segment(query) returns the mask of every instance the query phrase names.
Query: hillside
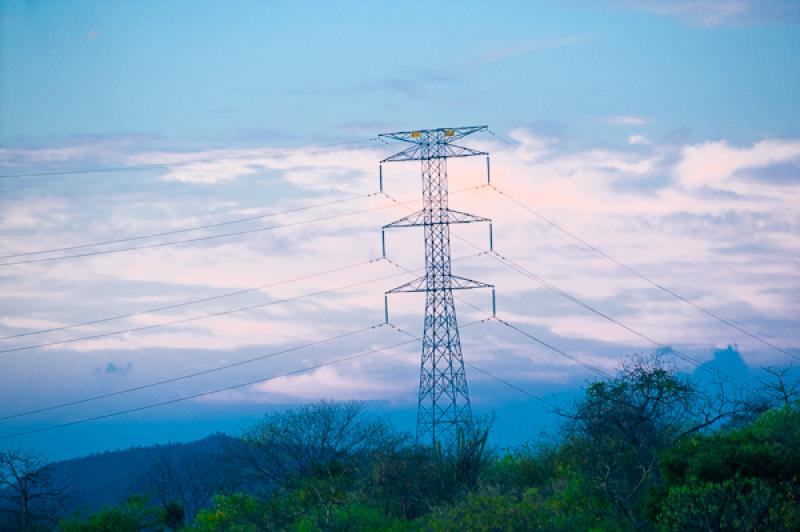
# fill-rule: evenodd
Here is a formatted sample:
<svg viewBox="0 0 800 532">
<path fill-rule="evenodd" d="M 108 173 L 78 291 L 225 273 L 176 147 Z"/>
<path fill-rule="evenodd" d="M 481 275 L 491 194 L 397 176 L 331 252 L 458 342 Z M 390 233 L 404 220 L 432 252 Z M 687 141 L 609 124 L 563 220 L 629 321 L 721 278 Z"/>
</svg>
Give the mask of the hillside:
<svg viewBox="0 0 800 532">
<path fill-rule="evenodd" d="M 227 446 L 236 440 L 222 433 L 217 433 L 197 441 L 186 443 L 171 443 L 146 447 L 134 447 L 122 450 L 110 451 L 73 459 L 56 462 L 51 465 L 54 478 L 57 483 L 68 486 L 72 496 L 69 505 L 70 511 L 95 512 L 107 507 L 119 505 L 134 493 L 149 490 L 147 474 L 152 467 L 161 461 L 177 464 L 184 464 L 201 456 L 213 456 L 218 454 Z"/>
</svg>

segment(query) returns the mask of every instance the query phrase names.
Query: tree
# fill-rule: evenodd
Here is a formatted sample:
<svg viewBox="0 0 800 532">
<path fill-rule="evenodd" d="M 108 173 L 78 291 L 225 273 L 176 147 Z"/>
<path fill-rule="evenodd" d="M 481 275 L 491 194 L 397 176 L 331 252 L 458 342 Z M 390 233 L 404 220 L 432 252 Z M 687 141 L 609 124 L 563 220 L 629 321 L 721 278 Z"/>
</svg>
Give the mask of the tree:
<svg viewBox="0 0 800 532">
<path fill-rule="evenodd" d="M 800 455 L 797 451 L 800 446 L 800 406 L 796 405 L 768 410 L 747 426 L 729 428 L 713 434 L 696 434 L 664 452 L 660 461 L 665 485 L 660 498 L 655 504 L 658 527 L 663 530 L 800 530 Z"/>
<path fill-rule="evenodd" d="M 797 368 L 793 366 L 768 366 L 761 369 L 768 375 L 758 379 L 769 406 L 789 406 L 800 400 L 800 378 L 797 374 Z"/>
<path fill-rule="evenodd" d="M 58 528 L 64 532 L 139 532 L 164 529 L 165 518 L 173 518 L 154 506 L 150 505 L 146 497 L 140 496 L 131 496 L 121 505 L 102 510 L 85 518 L 79 515 L 62 520 Z"/>
<path fill-rule="evenodd" d="M 212 497 L 224 488 L 222 466 L 217 456 L 213 453 L 194 451 L 187 451 L 181 447 L 164 447 L 144 471 L 139 481 L 137 490 L 148 495 L 170 515 L 172 524 L 176 522 L 178 513 L 182 514 L 180 521 L 193 519 L 198 510 L 211 504 Z M 176 511 L 179 507 L 181 512 Z"/>
<path fill-rule="evenodd" d="M 368 489 L 369 497 L 386 514 L 408 519 L 414 519 L 430 511 L 433 507 L 460 499 L 479 486 L 492 457 L 486 446 L 492 418 L 478 419 L 473 426 L 459 431 L 453 446 L 448 449 L 438 446 L 434 448 L 413 444 L 409 438 L 402 444 L 374 457 Z"/>
<path fill-rule="evenodd" d="M 231 445 L 226 452 L 229 464 L 243 472 L 243 481 L 237 486 L 240 492 L 216 497 L 211 510 L 199 512 L 196 526 L 200 529 L 212 529 L 216 526 L 231 529 L 279 529 L 307 527 L 312 523 L 323 529 L 335 528 L 344 523 L 368 522 L 375 514 L 375 505 L 360 506 L 361 502 L 370 499 L 363 493 L 369 482 L 371 465 L 375 459 L 392 453 L 404 440 L 384 422 L 367 415 L 361 403 L 333 403 L 325 401 L 271 414 L 245 432 L 240 442 Z"/>
<path fill-rule="evenodd" d="M 47 529 L 57 522 L 64 510 L 69 497 L 67 487 L 54 480 L 52 468 L 43 456 L 31 450 L 19 449 L 10 451 L 0 451 L 0 519 L 15 529 L 24 530 Z"/>
<path fill-rule="evenodd" d="M 564 427 L 566 443 L 564 450 L 571 465 L 585 482 L 590 496 L 599 496 L 609 502 L 603 511 L 623 517 L 634 527 L 643 526 L 645 519 L 642 503 L 649 488 L 661 484 L 658 460 L 660 453 L 682 439 L 711 427 L 733 416 L 744 407 L 739 401 L 727 398 L 725 382 L 720 379 L 717 394 L 702 393 L 694 383 L 663 363 L 659 353 L 650 358 L 634 357 L 626 361 L 616 377 L 591 383 L 571 411 L 560 413 L 567 419 Z"/>
<path fill-rule="evenodd" d="M 239 446 L 234 457 L 268 490 L 278 487 L 290 487 L 309 477 L 322 478 L 354 474 L 356 470 L 366 465 L 370 456 L 383 450 L 397 446 L 402 440 L 387 424 L 367 416 L 361 403 L 334 403 L 322 401 L 317 403 L 266 416 L 263 421 L 250 428 L 243 436 L 243 445 Z"/>
</svg>

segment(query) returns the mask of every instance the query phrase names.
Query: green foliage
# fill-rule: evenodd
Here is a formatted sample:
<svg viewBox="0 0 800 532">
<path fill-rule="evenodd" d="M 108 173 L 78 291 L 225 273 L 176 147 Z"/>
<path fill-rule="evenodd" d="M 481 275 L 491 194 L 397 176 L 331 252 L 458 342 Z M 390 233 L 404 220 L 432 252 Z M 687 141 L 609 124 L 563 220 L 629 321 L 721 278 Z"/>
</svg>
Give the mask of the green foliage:
<svg viewBox="0 0 800 532">
<path fill-rule="evenodd" d="M 661 506 L 661 510 L 657 518 L 658 529 L 663 531 L 720 530 L 755 531 L 763 530 L 780 531 L 800 530 L 800 507 L 796 502 L 797 488 L 789 483 L 776 483 L 756 478 L 741 478 L 737 477 L 719 482 L 697 482 L 671 487 Z"/>
<path fill-rule="evenodd" d="M 158 508 L 149 504 L 146 498 L 139 496 L 132 496 L 123 504 L 117 507 L 108 508 L 90 516 L 85 521 L 79 517 L 63 520 L 58 527 L 65 532 L 136 532 L 154 530 L 161 530 L 165 528 L 161 512 Z"/>
<path fill-rule="evenodd" d="M 660 528 L 664 530 L 705 529 L 760 530 L 800 530 L 800 507 L 797 502 L 800 471 L 800 406 L 795 405 L 767 411 L 747 426 L 708 435 L 696 435 L 665 451 L 660 462 L 666 485 L 650 504 Z"/>
<path fill-rule="evenodd" d="M 788 406 L 783 408 L 768 411 L 757 418 L 755 422 L 748 426 L 711 435 L 697 435 L 666 451 L 661 459 L 661 467 L 667 484 L 671 485 L 694 480 L 721 482 L 738 476 L 782 480 L 788 480 L 800 476 L 800 407 Z"/>
<path fill-rule="evenodd" d="M 600 505 L 589 505 L 597 508 L 605 518 L 618 522 L 626 521 L 635 529 L 646 527 L 647 516 L 643 513 L 648 492 L 660 483 L 657 466 L 659 455 L 696 424 L 693 408 L 697 393 L 693 385 L 673 370 L 663 367 L 659 357 L 649 359 L 633 358 L 616 377 L 590 384 L 571 412 L 564 413 L 567 422 L 559 455 L 565 471 L 579 478 L 585 501 L 605 501 Z"/>
<path fill-rule="evenodd" d="M 364 418 L 358 405 L 325 403 L 290 412 L 287 417 L 272 416 L 249 433 L 244 448 L 257 454 L 244 455 L 264 481 L 255 489 L 247 483 L 240 493 L 217 494 L 208 508 L 200 510 L 186 529 L 198 532 L 280 530 L 308 531 L 327 530 L 443 531 L 478 530 L 616 531 L 651 530 L 800 530 L 800 405 L 786 405 L 721 430 L 709 430 L 715 420 L 726 417 L 707 409 L 708 403 L 690 383 L 656 364 L 634 364 L 624 369 L 619 377 L 589 385 L 568 416 L 561 440 L 497 454 L 487 449 L 488 428 L 483 425 L 461 433 L 453 446 L 444 449 L 412 445 L 375 420 Z M 152 506 L 141 496 L 82 520 L 62 521 L 61 529 L 68 531 L 129 531 L 181 529 L 186 517 L 182 507 L 174 503 Z"/>
<path fill-rule="evenodd" d="M 214 497 L 211 508 L 202 510 L 196 515 L 192 530 L 200 532 L 210 532 L 220 530 L 227 530 L 233 532 L 244 531 L 261 530 L 263 525 L 271 522 L 268 505 L 254 497 L 246 494 L 234 494 L 232 495 L 222 495 Z"/>
<path fill-rule="evenodd" d="M 215 497 L 212 507 L 197 514 L 192 530 L 207 532 L 219 530 L 241 531 L 260 530 L 365 530 L 392 529 L 399 521 L 386 515 L 367 501 L 359 500 L 359 496 L 337 482 L 316 479 L 294 489 L 280 491 L 265 499 L 243 494 Z"/>
<path fill-rule="evenodd" d="M 518 450 L 512 450 L 490 462 L 484 477 L 484 482 L 488 485 L 504 491 L 509 491 L 519 493 L 529 487 L 543 487 L 550 484 L 556 476 L 559 463 L 557 459 L 557 449 L 543 446 L 536 449 L 525 447 Z"/>
<path fill-rule="evenodd" d="M 592 514 L 580 511 L 569 498 L 553 497 L 544 497 L 538 489 L 530 488 L 520 495 L 502 494 L 489 492 L 473 494 L 455 504 L 441 508 L 416 523 L 421 530 L 448 531 L 474 530 L 479 531 L 524 531 L 528 530 L 567 531 L 581 530 L 588 531 L 606 531 L 625 530 L 617 524 L 604 518 L 596 512 Z"/>
</svg>

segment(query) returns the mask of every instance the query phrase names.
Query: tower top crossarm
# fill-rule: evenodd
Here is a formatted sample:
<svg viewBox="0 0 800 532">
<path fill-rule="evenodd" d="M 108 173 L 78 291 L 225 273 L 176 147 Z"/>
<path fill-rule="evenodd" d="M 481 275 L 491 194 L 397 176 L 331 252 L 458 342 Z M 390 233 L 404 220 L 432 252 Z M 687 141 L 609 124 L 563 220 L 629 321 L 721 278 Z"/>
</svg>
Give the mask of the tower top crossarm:
<svg viewBox="0 0 800 532">
<path fill-rule="evenodd" d="M 488 155 L 487 153 L 456 145 L 452 142 L 474 133 L 488 130 L 488 126 L 474 126 L 430 129 L 426 129 L 380 134 L 378 138 L 395 140 L 412 144 L 409 148 L 387 158 L 380 162 L 397 162 L 401 161 L 439 159 L 454 157 L 464 157 L 482 155 Z"/>
</svg>

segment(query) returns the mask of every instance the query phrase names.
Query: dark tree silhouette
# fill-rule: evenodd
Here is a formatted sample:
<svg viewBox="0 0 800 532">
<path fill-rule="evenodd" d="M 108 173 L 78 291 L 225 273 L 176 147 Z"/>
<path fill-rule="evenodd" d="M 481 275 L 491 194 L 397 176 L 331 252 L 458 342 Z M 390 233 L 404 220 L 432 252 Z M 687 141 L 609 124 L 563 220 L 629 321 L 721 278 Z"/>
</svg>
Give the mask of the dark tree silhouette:
<svg viewBox="0 0 800 532">
<path fill-rule="evenodd" d="M 7 526 L 11 529 L 26 530 L 49 529 L 56 523 L 65 509 L 69 496 L 67 487 L 55 481 L 49 464 L 42 455 L 30 450 L 18 449 L 10 451 L 0 451 L 0 527 Z"/>
</svg>

